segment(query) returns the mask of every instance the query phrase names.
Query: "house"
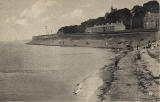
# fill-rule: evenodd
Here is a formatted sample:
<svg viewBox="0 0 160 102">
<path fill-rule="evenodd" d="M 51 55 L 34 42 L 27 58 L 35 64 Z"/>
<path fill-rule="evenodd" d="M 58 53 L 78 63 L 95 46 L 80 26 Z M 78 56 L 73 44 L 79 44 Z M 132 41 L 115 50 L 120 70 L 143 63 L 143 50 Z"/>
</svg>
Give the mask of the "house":
<svg viewBox="0 0 160 102">
<path fill-rule="evenodd" d="M 159 13 L 153 13 L 149 12 L 145 15 L 144 20 L 144 29 L 159 29 L 160 23 L 160 17 Z"/>
<path fill-rule="evenodd" d="M 86 28 L 85 32 L 91 33 L 102 32 L 117 31 L 120 31 L 125 30 L 125 26 L 122 22 L 120 23 L 112 23 L 110 24 L 108 23 L 104 25 L 95 25 L 92 27 L 90 27 Z"/>
</svg>

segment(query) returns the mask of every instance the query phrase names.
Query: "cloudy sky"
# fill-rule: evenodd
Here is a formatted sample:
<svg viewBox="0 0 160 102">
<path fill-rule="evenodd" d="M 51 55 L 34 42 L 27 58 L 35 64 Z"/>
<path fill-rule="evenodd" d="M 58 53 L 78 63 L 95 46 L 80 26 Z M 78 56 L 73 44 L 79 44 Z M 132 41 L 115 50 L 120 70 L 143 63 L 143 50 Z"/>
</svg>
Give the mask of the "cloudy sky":
<svg viewBox="0 0 160 102">
<path fill-rule="evenodd" d="M 80 24 L 81 22 L 86 20 L 90 18 L 95 18 L 100 16 L 104 16 L 105 12 L 109 11 L 112 4 L 113 4 L 113 7 L 118 8 L 131 8 L 135 5 L 141 5 L 145 2 L 150 1 L 148 0 L 0 0 L 0 41 L 16 40 L 20 40 L 31 39 L 32 36 L 46 34 L 45 31 L 45 26 L 48 26 L 48 32 L 53 33 L 57 32 L 58 28 L 62 26 Z"/>
</svg>

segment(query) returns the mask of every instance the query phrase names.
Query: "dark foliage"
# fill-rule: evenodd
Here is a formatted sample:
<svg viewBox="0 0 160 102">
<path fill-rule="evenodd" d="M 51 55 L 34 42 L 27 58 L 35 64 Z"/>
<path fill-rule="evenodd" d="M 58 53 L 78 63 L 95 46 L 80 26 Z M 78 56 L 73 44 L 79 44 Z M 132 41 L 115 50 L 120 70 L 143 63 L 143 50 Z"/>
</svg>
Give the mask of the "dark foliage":
<svg viewBox="0 0 160 102">
<path fill-rule="evenodd" d="M 86 28 L 81 25 L 73 25 L 71 26 L 66 26 L 59 29 L 58 32 L 63 32 L 64 34 L 75 33 L 80 33 L 84 32 L 85 29 Z"/>
<path fill-rule="evenodd" d="M 133 15 L 132 24 L 132 28 L 134 28 L 138 29 L 139 27 L 139 29 L 143 28 L 143 20 L 146 13 L 146 10 L 141 6 L 140 6 L 137 5 L 133 7 L 132 11 Z"/>
<path fill-rule="evenodd" d="M 130 27 L 131 19 L 132 19 L 132 15 L 129 9 L 125 8 L 124 9 L 116 10 L 115 11 L 110 13 L 111 14 L 108 14 L 106 18 L 106 22 L 110 23 L 123 22 L 127 29 L 131 28 Z"/>
<path fill-rule="evenodd" d="M 148 2 L 143 4 L 144 9 L 148 12 L 157 13 L 159 13 L 159 3 L 156 1 L 150 1 Z"/>
<path fill-rule="evenodd" d="M 88 27 L 91 27 L 95 25 L 101 25 L 106 23 L 110 23 L 123 22 L 126 27 L 126 29 L 142 29 L 143 27 L 143 21 L 144 17 L 147 12 L 158 13 L 159 11 L 159 3 L 156 1 L 150 1 L 144 4 L 142 5 L 144 6 L 137 6 L 139 5 L 134 6 L 132 10 L 126 9 L 128 8 L 121 9 L 117 10 L 119 9 L 114 9 L 112 8 L 110 13 L 107 12 L 104 17 L 100 17 L 96 19 L 90 19 L 81 23 L 81 25 L 78 25 L 66 26 L 59 29 L 58 32 L 63 32 L 64 34 L 75 33 L 82 33 L 86 31 L 84 30 Z"/>
<path fill-rule="evenodd" d="M 81 23 L 81 25 L 87 27 L 91 27 L 95 25 L 101 25 L 106 23 L 105 17 L 100 17 L 96 19 L 90 19 L 86 21 Z"/>
<path fill-rule="evenodd" d="M 94 26 L 95 19 L 90 19 L 86 21 L 81 23 L 81 25 L 86 27 L 90 27 Z"/>
</svg>

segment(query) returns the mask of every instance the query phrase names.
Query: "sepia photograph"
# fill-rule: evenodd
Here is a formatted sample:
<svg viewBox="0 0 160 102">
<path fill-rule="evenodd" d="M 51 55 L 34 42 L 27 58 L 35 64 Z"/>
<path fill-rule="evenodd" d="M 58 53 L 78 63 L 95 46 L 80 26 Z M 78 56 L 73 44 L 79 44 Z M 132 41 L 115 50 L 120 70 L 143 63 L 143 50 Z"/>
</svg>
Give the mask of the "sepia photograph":
<svg viewBox="0 0 160 102">
<path fill-rule="evenodd" d="M 0 0 L 0 102 L 160 102 L 160 22 L 160 0 Z"/>
</svg>

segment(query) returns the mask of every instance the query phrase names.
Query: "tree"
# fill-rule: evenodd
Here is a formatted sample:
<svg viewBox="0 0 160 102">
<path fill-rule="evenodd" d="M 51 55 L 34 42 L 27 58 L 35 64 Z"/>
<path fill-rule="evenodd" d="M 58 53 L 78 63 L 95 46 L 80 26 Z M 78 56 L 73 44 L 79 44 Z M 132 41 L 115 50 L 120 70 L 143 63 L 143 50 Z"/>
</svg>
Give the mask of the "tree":
<svg viewBox="0 0 160 102">
<path fill-rule="evenodd" d="M 143 28 L 143 20 L 146 13 L 145 7 L 144 9 L 142 6 L 135 5 L 137 6 L 134 6 L 132 10 L 133 16 L 133 23 L 132 27 L 135 28 Z"/>
<path fill-rule="evenodd" d="M 132 16 L 132 15 L 129 9 L 125 8 L 124 9 L 120 9 L 110 13 L 111 14 L 108 14 L 106 18 L 106 22 L 110 23 L 123 22 L 127 29 L 131 28 L 130 27 L 130 23 Z"/>
<path fill-rule="evenodd" d="M 95 20 L 94 24 L 97 25 L 102 25 L 106 23 L 105 17 L 100 17 L 96 19 Z"/>
<path fill-rule="evenodd" d="M 90 19 L 86 21 L 81 23 L 82 26 L 86 27 L 90 27 L 94 26 L 95 19 Z"/>
<path fill-rule="evenodd" d="M 59 29 L 58 32 L 61 32 L 65 34 L 78 33 L 83 33 L 85 31 L 85 27 L 84 27 L 81 25 L 74 25 L 70 26 L 66 26 Z"/>
<path fill-rule="evenodd" d="M 105 19 L 107 19 L 107 18 L 110 13 L 107 12 L 105 15 Z"/>
<path fill-rule="evenodd" d="M 143 4 L 144 9 L 145 7 L 146 12 L 157 13 L 159 13 L 159 3 L 156 1 L 150 1 L 148 2 Z"/>
</svg>

